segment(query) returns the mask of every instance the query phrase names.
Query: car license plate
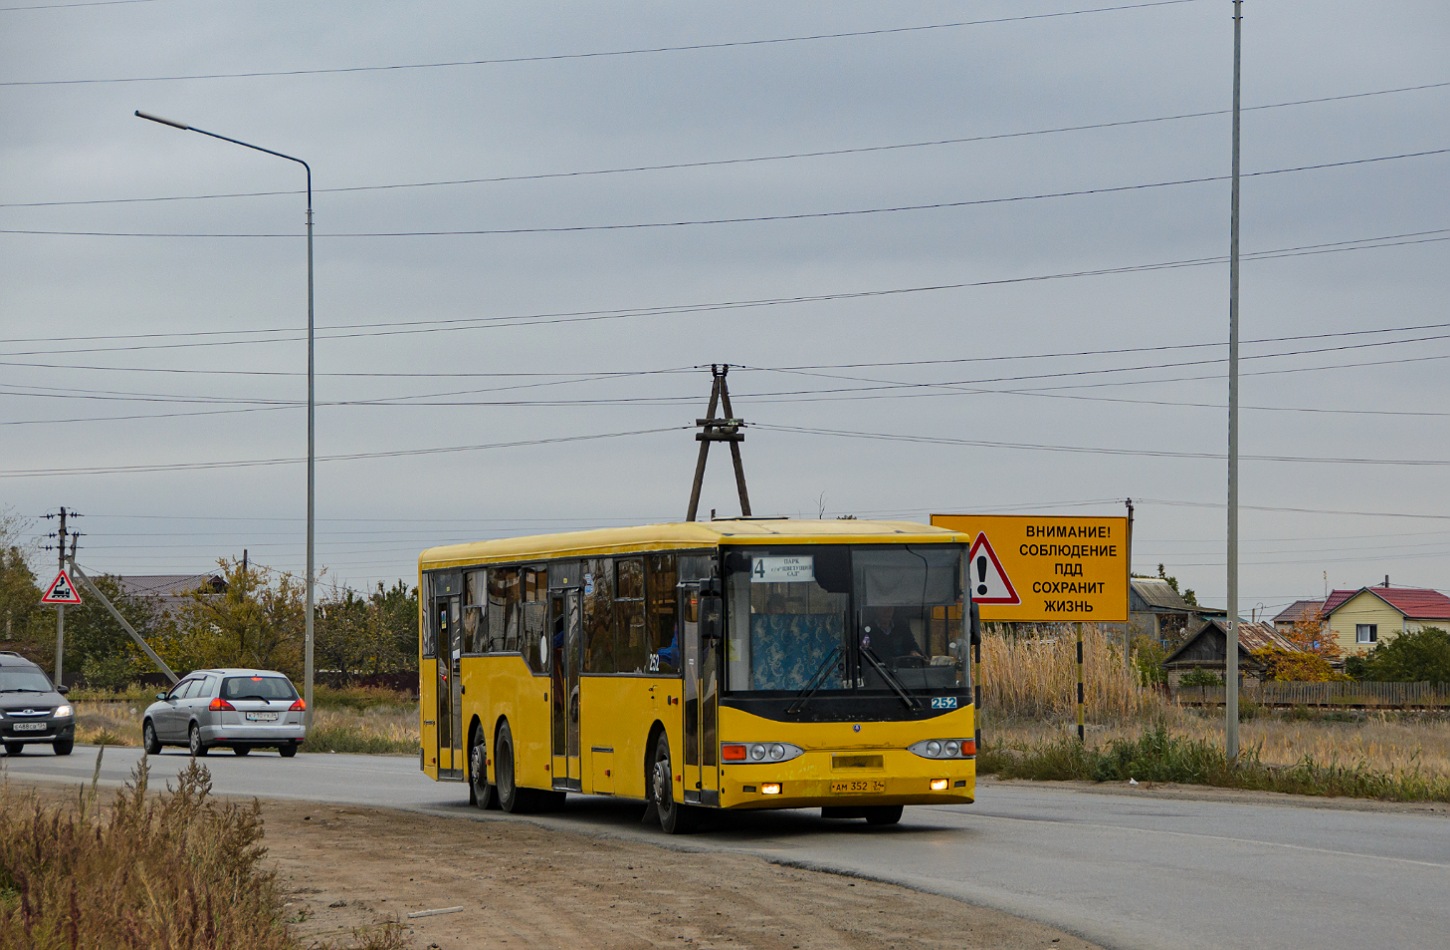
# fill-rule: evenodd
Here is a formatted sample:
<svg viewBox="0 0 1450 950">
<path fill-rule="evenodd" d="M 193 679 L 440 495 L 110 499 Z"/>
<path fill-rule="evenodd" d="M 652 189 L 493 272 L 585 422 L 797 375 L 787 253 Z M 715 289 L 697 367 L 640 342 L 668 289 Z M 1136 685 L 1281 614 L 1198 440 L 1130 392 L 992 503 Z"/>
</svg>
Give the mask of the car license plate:
<svg viewBox="0 0 1450 950">
<path fill-rule="evenodd" d="M 44 722 L 18 722 L 11 725 L 14 732 L 42 732 L 47 730 L 48 724 Z"/>
<path fill-rule="evenodd" d="M 247 712 L 245 718 L 249 721 L 271 722 L 278 720 L 278 714 L 274 712 Z"/>
<path fill-rule="evenodd" d="M 833 781 L 830 785 L 830 792 L 834 794 L 862 794 L 885 793 L 887 784 L 881 780 L 852 780 L 850 781 Z"/>
</svg>

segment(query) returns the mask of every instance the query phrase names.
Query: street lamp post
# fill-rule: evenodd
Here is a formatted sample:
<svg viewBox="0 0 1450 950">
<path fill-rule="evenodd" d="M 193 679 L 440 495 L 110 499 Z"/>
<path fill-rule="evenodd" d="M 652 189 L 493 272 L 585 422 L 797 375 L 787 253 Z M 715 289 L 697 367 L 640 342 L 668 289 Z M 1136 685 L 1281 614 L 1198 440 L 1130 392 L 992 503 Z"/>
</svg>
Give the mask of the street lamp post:
<svg viewBox="0 0 1450 950">
<path fill-rule="evenodd" d="M 310 165 L 302 159 L 186 124 L 136 110 L 135 116 L 180 130 L 194 132 L 300 164 L 306 172 L 307 200 L 306 220 L 307 250 L 307 448 L 306 501 L 306 599 L 304 629 L 304 691 L 306 724 L 311 727 L 314 711 L 313 687 L 314 681 L 315 475 L 315 374 L 314 351 L 314 287 L 312 180 Z"/>
</svg>

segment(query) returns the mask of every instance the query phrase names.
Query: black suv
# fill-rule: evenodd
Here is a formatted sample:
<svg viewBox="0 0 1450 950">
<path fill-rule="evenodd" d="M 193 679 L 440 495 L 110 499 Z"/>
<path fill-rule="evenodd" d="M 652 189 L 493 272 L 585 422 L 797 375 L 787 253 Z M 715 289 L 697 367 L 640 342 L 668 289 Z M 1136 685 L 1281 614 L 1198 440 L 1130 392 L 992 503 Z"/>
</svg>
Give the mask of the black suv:
<svg viewBox="0 0 1450 950">
<path fill-rule="evenodd" d="M 40 667 L 14 652 L 0 651 L 0 738 L 8 755 L 19 755 L 27 743 L 49 743 L 57 755 L 69 755 L 73 749 L 75 724 L 73 707 L 63 697 L 69 689 L 63 685 L 56 687 Z"/>
</svg>

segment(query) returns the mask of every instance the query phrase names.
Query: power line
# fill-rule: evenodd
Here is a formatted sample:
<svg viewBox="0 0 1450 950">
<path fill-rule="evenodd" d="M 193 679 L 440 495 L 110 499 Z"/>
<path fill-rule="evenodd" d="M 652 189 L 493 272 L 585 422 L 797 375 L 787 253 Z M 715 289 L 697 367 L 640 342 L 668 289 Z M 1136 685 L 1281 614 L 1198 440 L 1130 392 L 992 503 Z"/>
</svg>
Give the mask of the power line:
<svg viewBox="0 0 1450 950">
<path fill-rule="evenodd" d="M 683 219 L 664 221 L 533 227 L 397 231 L 327 232 L 319 236 L 330 238 L 396 238 L 419 237 L 504 236 L 528 234 L 566 234 L 817 220 L 967 208 L 1065 198 L 1128 193 L 1140 191 L 1220 182 L 1230 179 L 1225 174 L 1154 182 L 1009 196 L 881 207 L 720 218 Z M 299 234 L 272 232 L 160 232 L 97 231 L 0 228 L 2 234 L 42 236 L 213 239 L 269 239 L 298 238 Z M 1440 155 L 1450 153 L 1450 147 L 1244 173 L 1240 177 L 1251 178 L 1355 166 Z"/>
<path fill-rule="evenodd" d="M 461 446 L 446 446 L 406 450 L 340 454 L 318 457 L 318 461 L 336 462 L 437 455 L 629 437 L 664 433 L 690 429 L 695 426 L 671 426 L 651 429 L 534 439 Z M 125 474 L 248 468 L 301 464 L 304 458 L 275 458 L 183 463 L 157 463 L 116 466 L 89 466 L 66 469 L 51 468 L 0 470 L 0 478 L 48 477 L 74 475 Z"/>
<path fill-rule="evenodd" d="M 56 80 L 22 80 L 0 81 L 0 86 L 45 86 L 135 83 L 227 79 L 265 78 L 403 71 L 505 65 L 598 59 L 777 45 L 905 34 L 1135 10 L 1197 2 L 1197 0 L 1151 0 L 1147 2 L 1058 12 L 910 26 L 709 43 L 586 52 L 388 65 L 177 75 Z"/>
<path fill-rule="evenodd" d="M 1108 129 L 1226 115 L 1230 110 L 1219 109 L 1001 133 L 853 147 L 811 150 L 766 155 L 526 174 L 388 183 L 314 189 L 315 193 L 345 193 L 506 183 L 665 171 L 808 159 L 976 143 L 1055 134 Z M 0 208 L 26 208 L 126 204 L 302 195 L 299 189 L 185 195 L 21 202 L 0 202 Z M 1368 91 L 1301 99 L 1244 107 L 1243 111 L 1267 110 L 1336 102 L 1450 87 L 1450 82 L 1436 82 Z"/>
<path fill-rule="evenodd" d="M 605 311 L 579 311 L 421 322 L 342 325 L 325 329 L 359 329 L 365 332 L 319 334 L 321 340 L 430 333 L 472 329 L 491 329 L 733 310 L 852 300 L 969 289 L 1215 265 L 1223 263 L 1223 256 L 1208 257 L 1023 276 L 861 291 Z M 1387 248 L 1450 240 L 1450 228 L 1244 253 L 1243 259 L 1260 260 Z M 304 339 L 301 335 L 276 339 L 201 341 L 144 345 L 15 351 L 6 356 L 40 356 L 98 352 L 118 352 L 293 342 Z M 294 330 L 278 328 L 249 331 L 213 331 L 115 336 L 62 338 L 58 340 L 126 339 L 168 337 L 210 337 L 222 335 L 298 333 Z M 0 365 L 29 365 L 12 362 Z"/>
</svg>

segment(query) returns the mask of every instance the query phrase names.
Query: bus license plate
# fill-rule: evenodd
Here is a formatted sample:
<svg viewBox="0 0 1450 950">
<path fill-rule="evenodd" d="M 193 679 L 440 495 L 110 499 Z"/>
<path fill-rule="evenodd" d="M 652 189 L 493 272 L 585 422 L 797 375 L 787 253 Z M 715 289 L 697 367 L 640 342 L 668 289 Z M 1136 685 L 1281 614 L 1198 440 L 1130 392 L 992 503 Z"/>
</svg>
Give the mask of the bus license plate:
<svg viewBox="0 0 1450 950">
<path fill-rule="evenodd" d="M 48 727 L 47 723 L 41 722 L 18 722 L 11 725 L 14 732 L 44 732 Z"/>
<path fill-rule="evenodd" d="M 834 794 L 862 794 L 885 793 L 887 784 L 881 780 L 852 780 L 850 781 L 833 781 L 830 785 L 830 792 Z"/>
<path fill-rule="evenodd" d="M 278 714 L 274 712 L 248 712 L 245 717 L 249 721 L 253 721 L 272 722 L 278 720 Z"/>
</svg>

